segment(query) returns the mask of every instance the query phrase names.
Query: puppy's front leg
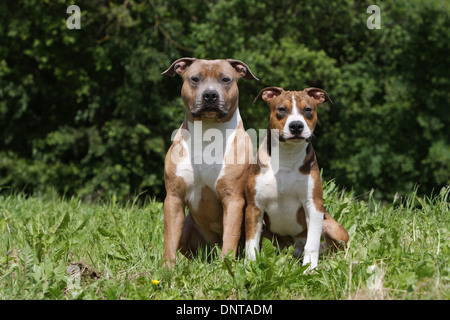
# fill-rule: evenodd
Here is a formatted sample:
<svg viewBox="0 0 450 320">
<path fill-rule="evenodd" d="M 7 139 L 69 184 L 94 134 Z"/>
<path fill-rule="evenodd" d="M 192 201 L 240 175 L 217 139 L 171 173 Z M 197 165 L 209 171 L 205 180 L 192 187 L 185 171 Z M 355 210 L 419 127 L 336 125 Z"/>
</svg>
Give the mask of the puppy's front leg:
<svg viewBox="0 0 450 320">
<path fill-rule="evenodd" d="M 322 230 L 324 215 L 321 211 L 317 210 L 315 205 L 312 200 L 308 200 L 304 205 L 306 217 L 307 229 L 307 239 L 306 244 L 304 250 L 304 254 L 303 265 L 310 263 L 308 270 L 311 270 L 317 267 Z"/>
<path fill-rule="evenodd" d="M 260 246 L 260 242 L 263 224 L 263 215 L 259 207 L 253 204 L 248 204 L 246 209 L 245 216 L 245 224 L 246 242 L 245 246 L 246 258 L 254 261 L 256 258 L 256 252 L 259 252 Z"/>
</svg>

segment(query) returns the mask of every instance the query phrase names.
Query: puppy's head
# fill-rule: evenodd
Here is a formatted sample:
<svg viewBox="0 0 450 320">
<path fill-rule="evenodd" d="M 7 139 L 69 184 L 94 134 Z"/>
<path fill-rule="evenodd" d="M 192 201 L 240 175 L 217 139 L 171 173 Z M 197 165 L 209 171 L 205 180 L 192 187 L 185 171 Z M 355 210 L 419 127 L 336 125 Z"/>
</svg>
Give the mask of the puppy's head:
<svg viewBox="0 0 450 320">
<path fill-rule="evenodd" d="M 252 73 L 246 64 L 238 60 L 226 59 L 228 60 L 205 60 L 193 58 L 182 58 L 177 60 L 163 73 L 172 76 L 179 74 L 183 79 L 182 94 L 182 98 L 187 110 L 189 120 L 213 120 L 217 122 L 228 121 L 233 115 L 238 105 L 238 88 L 237 83 L 238 79 L 242 77 L 246 80 L 258 80 Z"/>
<path fill-rule="evenodd" d="M 279 135 L 280 142 L 294 142 L 309 141 L 315 128 L 317 121 L 317 106 L 326 101 L 332 102 L 327 93 L 321 89 L 315 88 L 308 88 L 301 91 L 286 91 L 282 88 L 278 87 L 268 87 L 261 90 L 255 99 L 254 102 L 260 99 L 265 101 L 269 104 L 271 112 L 269 124 L 269 129 L 276 129 Z"/>
</svg>

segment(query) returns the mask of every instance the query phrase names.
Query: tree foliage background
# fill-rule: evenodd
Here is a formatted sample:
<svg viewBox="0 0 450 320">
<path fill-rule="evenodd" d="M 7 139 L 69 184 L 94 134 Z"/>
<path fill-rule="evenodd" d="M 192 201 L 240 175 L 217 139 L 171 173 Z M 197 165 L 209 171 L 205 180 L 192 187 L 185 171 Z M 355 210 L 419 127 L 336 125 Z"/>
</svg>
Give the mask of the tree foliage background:
<svg viewBox="0 0 450 320">
<path fill-rule="evenodd" d="M 163 167 L 165 153 L 170 145 L 171 134 L 184 119 L 184 109 L 180 96 L 181 82 L 179 78 L 162 77 L 161 73 L 176 59 L 185 56 L 209 59 L 232 58 L 245 61 L 261 82 L 240 82 L 240 109 L 246 128 L 265 128 L 269 116 L 267 107 L 262 101 L 252 105 L 253 97 L 265 86 L 280 86 L 294 91 L 314 85 L 327 91 L 335 104 L 319 109 L 320 122 L 313 142 L 325 179 L 335 179 L 338 184 L 361 195 L 374 188 L 386 199 L 391 199 L 396 192 L 408 192 L 418 183 L 421 192 L 428 193 L 450 183 L 450 111 L 450 5 L 449 1 L 391 0 L 376 1 L 340 0 L 318 1 L 209 0 L 202 1 L 160 0 L 79 0 L 73 1 L 8 0 L 0 2 L 0 186 L 4 190 L 17 190 L 29 193 L 52 192 L 69 195 L 77 194 L 86 199 L 95 199 L 113 195 L 120 199 L 129 199 L 140 193 L 160 199 L 164 196 Z M 81 8 L 81 30 L 68 30 L 66 8 L 73 3 Z M 373 3 L 381 8 L 381 29 L 368 29 L 366 8 Z"/>
</svg>

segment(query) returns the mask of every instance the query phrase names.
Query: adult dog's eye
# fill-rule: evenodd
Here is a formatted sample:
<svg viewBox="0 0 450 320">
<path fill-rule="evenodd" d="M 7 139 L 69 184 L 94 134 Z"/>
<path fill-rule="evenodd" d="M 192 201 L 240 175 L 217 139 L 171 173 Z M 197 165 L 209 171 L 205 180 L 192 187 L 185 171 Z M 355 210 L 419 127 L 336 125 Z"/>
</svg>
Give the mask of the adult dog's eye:
<svg viewBox="0 0 450 320">
<path fill-rule="evenodd" d="M 231 78 L 227 77 L 223 77 L 225 78 L 222 78 L 222 82 L 224 83 L 228 83 L 231 82 Z"/>
<path fill-rule="evenodd" d="M 196 84 L 197 83 L 200 81 L 200 78 L 196 76 L 194 76 L 190 78 L 191 81 Z"/>
</svg>

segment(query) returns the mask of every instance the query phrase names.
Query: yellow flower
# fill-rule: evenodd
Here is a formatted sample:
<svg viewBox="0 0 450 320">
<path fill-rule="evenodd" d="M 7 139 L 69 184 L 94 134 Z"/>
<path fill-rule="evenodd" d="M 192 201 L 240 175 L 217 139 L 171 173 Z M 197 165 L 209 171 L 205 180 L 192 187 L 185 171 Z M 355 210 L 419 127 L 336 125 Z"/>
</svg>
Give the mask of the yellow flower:
<svg viewBox="0 0 450 320">
<path fill-rule="evenodd" d="M 155 285 L 157 285 L 161 282 L 158 280 L 152 280 L 152 283 Z"/>
</svg>

